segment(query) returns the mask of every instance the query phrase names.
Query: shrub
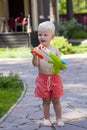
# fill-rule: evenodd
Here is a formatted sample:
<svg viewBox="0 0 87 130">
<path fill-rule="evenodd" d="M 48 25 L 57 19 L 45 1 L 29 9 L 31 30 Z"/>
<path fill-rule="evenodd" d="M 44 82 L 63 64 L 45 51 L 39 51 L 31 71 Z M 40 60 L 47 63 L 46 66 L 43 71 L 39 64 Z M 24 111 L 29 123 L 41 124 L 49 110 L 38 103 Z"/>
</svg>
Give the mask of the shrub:
<svg viewBox="0 0 87 130">
<path fill-rule="evenodd" d="M 61 54 L 73 54 L 75 52 L 72 46 L 72 44 L 67 41 L 67 39 L 62 36 L 58 36 L 60 37 L 55 37 L 51 42 L 51 44 L 60 50 Z"/>
<path fill-rule="evenodd" d="M 60 21 L 58 25 L 58 30 L 61 37 L 62 35 L 67 38 L 69 38 L 68 34 L 70 30 L 74 29 L 75 27 L 76 29 L 76 21 L 77 20 L 73 19 L 68 21 L 62 21 L 64 22 Z"/>
<path fill-rule="evenodd" d="M 3 74 L 0 74 L 0 88 L 4 88 L 5 89 L 10 88 L 14 88 L 23 87 L 22 81 L 20 80 L 19 79 L 18 75 L 16 74 L 10 73 L 9 76 L 3 76 Z"/>
<path fill-rule="evenodd" d="M 71 38 L 76 39 L 87 38 L 87 34 L 84 30 L 80 30 L 76 31 L 78 30 L 73 30 L 73 32 L 71 36 Z"/>
<path fill-rule="evenodd" d="M 83 38 L 87 38 L 87 34 L 86 29 L 85 31 L 83 27 L 80 27 L 80 25 L 78 25 L 77 21 L 75 19 L 71 19 L 73 20 L 65 21 L 61 22 L 60 20 L 60 23 L 58 25 L 58 30 L 61 37 L 62 35 L 67 38 L 70 39 L 70 38 L 73 39 L 71 38 L 77 39 L 81 38 L 79 39 Z"/>
</svg>

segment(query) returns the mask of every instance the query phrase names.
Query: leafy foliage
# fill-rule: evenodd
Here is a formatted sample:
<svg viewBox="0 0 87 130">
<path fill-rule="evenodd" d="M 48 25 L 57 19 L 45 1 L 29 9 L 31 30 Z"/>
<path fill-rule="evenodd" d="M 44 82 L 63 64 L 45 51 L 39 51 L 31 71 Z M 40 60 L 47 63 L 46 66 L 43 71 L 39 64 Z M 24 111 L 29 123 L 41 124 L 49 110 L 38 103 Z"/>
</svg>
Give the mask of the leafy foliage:
<svg viewBox="0 0 87 130">
<path fill-rule="evenodd" d="M 55 37 L 51 42 L 52 45 L 59 49 L 62 54 L 71 54 L 75 52 L 72 46 L 72 44 L 67 41 L 67 39 L 62 36 L 63 37 Z"/>
<path fill-rule="evenodd" d="M 66 12 L 66 0 L 59 0 L 58 3 L 58 9 L 61 14 L 65 14 Z"/>
<path fill-rule="evenodd" d="M 87 11 L 87 0 L 72 0 L 73 6 L 73 12 L 76 13 L 86 13 Z M 66 12 L 66 0 L 59 0 L 58 3 L 58 9 L 60 14 L 65 14 Z"/>
<path fill-rule="evenodd" d="M 60 21 L 58 25 L 58 29 L 60 36 L 62 35 L 67 38 L 68 38 L 69 29 L 70 30 L 71 30 L 76 27 L 76 20 L 75 19 L 68 21 L 62 21 L 64 22 Z"/>
<path fill-rule="evenodd" d="M 58 24 L 58 28 L 60 36 L 63 36 L 69 39 L 73 38 L 74 39 L 78 39 L 81 38 L 79 39 L 83 38 L 87 38 L 87 31 L 82 28 L 84 27 L 80 27 L 77 22 L 76 19 L 71 19 L 73 20 L 66 21 L 62 21 Z"/>
<path fill-rule="evenodd" d="M 76 28 L 74 29 L 69 31 L 68 33 L 68 37 L 74 39 L 87 39 L 87 32 L 85 30 L 77 28 L 76 30 Z"/>
<path fill-rule="evenodd" d="M 19 79 L 17 74 L 10 73 L 9 76 L 3 76 L 3 74 L 0 74 L 0 88 L 5 88 L 3 89 L 10 88 L 16 88 L 24 86 L 23 85 L 21 80 L 17 80 Z"/>
</svg>

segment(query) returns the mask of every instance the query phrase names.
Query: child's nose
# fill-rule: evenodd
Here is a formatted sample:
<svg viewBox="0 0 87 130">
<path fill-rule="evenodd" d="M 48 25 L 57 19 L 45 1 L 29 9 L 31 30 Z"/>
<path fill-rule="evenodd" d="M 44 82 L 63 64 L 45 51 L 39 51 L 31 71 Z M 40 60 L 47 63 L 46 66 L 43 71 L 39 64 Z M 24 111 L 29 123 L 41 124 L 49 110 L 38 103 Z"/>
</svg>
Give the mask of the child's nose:
<svg viewBox="0 0 87 130">
<path fill-rule="evenodd" d="M 44 35 L 42 35 L 41 38 L 44 38 Z"/>
</svg>

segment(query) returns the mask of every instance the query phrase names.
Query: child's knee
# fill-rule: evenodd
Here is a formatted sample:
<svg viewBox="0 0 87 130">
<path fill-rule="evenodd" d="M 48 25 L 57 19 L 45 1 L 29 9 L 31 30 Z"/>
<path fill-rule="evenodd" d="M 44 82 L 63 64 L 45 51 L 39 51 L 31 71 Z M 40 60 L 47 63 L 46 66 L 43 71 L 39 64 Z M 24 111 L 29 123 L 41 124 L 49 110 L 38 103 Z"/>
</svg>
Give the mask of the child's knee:
<svg viewBox="0 0 87 130">
<path fill-rule="evenodd" d="M 60 99 L 58 98 L 53 98 L 51 99 L 53 104 L 60 104 Z"/>
<path fill-rule="evenodd" d="M 43 100 L 43 104 L 50 104 L 50 98 L 44 98 Z"/>
</svg>

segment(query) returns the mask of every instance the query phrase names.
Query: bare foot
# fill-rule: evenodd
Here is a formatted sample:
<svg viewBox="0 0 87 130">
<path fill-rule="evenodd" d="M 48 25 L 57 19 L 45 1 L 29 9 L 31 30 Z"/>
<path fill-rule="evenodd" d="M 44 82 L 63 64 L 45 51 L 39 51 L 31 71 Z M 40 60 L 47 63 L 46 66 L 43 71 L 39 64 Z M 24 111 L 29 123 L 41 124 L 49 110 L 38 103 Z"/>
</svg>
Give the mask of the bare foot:
<svg viewBox="0 0 87 130">
<path fill-rule="evenodd" d="M 44 120 L 44 126 L 48 126 L 48 127 L 52 126 L 51 122 L 49 121 L 51 120 L 45 119 Z"/>
<path fill-rule="evenodd" d="M 57 121 L 57 125 L 60 127 L 64 126 L 64 122 L 60 119 Z"/>
</svg>

